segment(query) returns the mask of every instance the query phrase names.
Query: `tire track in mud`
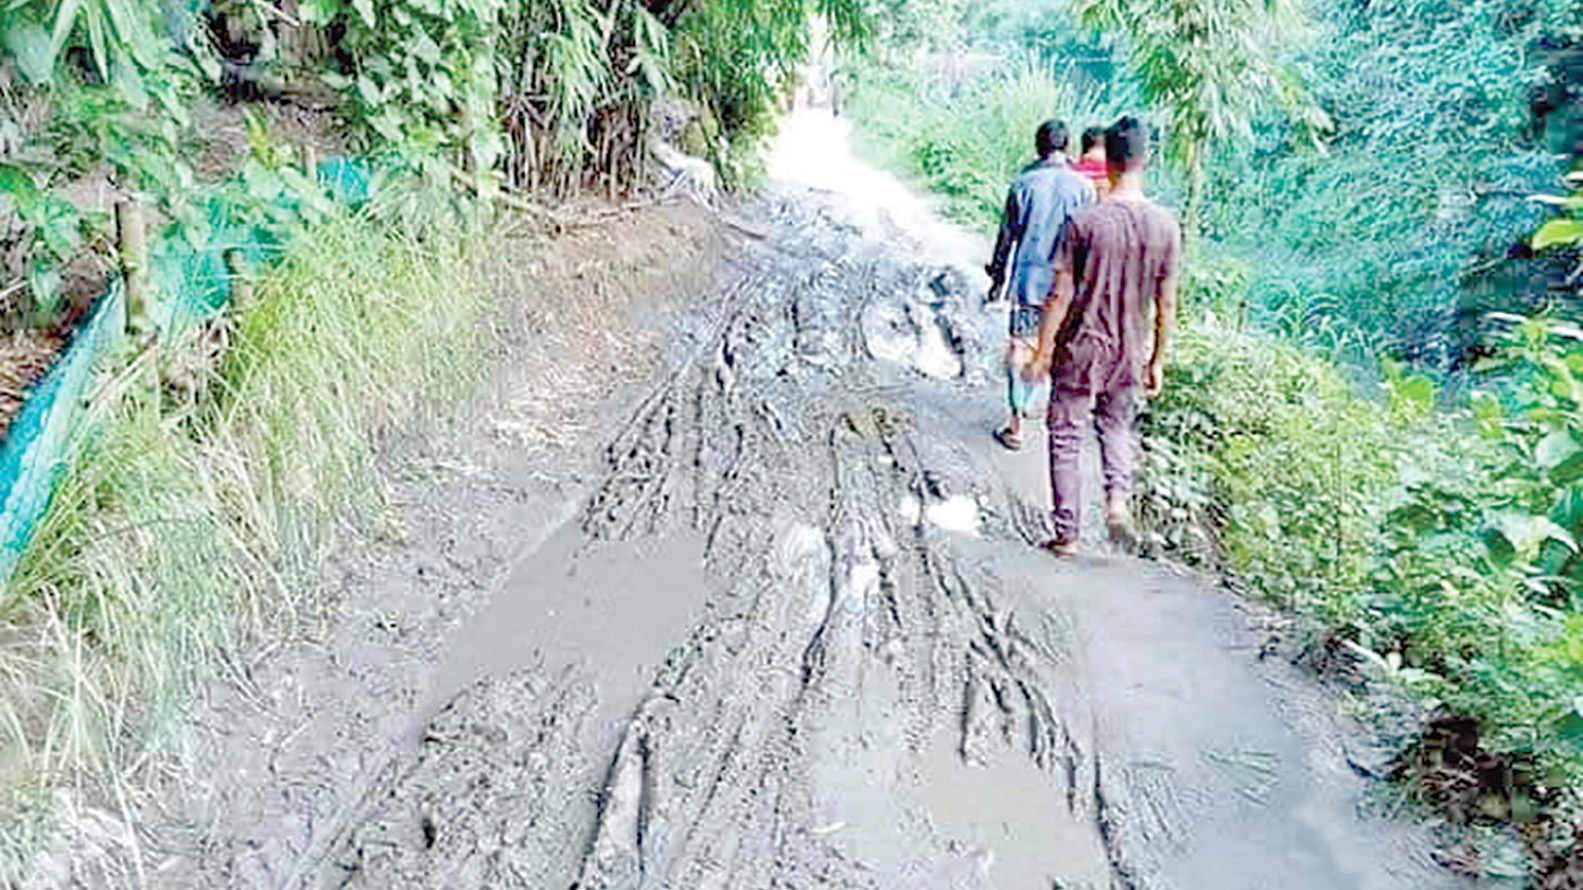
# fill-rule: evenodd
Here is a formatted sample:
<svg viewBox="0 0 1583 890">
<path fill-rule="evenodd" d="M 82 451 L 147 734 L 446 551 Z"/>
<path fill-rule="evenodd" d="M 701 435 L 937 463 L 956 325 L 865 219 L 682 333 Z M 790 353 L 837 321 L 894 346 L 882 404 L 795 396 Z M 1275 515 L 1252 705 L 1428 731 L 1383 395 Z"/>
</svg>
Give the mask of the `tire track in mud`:
<svg viewBox="0 0 1583 890">
<path fill-rule="evenodd" d="M 1050 777 L 1065 813 L 1088 834 L 1106 879 L 1049 875 L 1059 887 L 1171 888 L 1159 862 L 1187 843 L 1194 811 L 1219 804 L 1183 787 L 1175 768 L 1111 750 L 1074 655 L 1073 628 L 1057 607 L 1028 608 L 985 547 L 1040 540 L 1046 520 L 967 449 L 916 421 L 920 392 L 979 396 L 987 350 L 974 290 L 962 275 L 909 256 L 906 244 L 871 240 L 802 192 L 764 198 L 754 212 L 771 228 L 771 237 L 738 256 L 727 298 L 698 351 L 655 389 L 610 441 L 603 478 L 577 519 L 583 555 L 596 559 L 599 546 L 692 530 L 703 542 L 709 614 L 660 666 L 613 752 L 598 752 L 590 725 L 597 695 L 585 670 L 542 667 L 480 681 L 455 698 L 429 726 L 416 753 L 335 852 L 320 885 L 371 888 L 575 887 L 579 889 L 811 887 L 997 887 L 987 855 L 942 837 L 917 793 L 919 754 L 944 732 L 961 762 L 980 765 L 1010 751 Z"/>
</svg>

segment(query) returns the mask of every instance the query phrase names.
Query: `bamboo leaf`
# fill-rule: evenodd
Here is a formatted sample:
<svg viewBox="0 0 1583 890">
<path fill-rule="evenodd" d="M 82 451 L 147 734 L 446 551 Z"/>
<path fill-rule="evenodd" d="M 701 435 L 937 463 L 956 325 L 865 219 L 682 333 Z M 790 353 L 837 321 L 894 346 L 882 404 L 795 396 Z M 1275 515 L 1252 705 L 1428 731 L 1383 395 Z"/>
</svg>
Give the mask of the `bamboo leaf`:
<svg viewBox="0 0 1583 890">
<path fill-rule="evenodd" d="M 59 55 L 76 23 L 82 4 L 82 0 L 61 0 L 61 4 L 57 9 L 53 28 L 51 58 Z"/>
<path fill-rule="evenodd" d="M 102 14 L 97 7 L 87 7 L 85 19 L 93 58 L 101 76 L 106 81 L 110 80 L 108 41 L 106 25 Z"/>
<path fill-rule="evenodd" d="M 16 60 L 19 69 L 28 82 L 38 85 L 46 84 L 52 77 L 55 60 L 55 49 L 49 33 L 38 23 L 29 21 L 5 28 L 4 40 L 6 48 Z"/>
<path fill-rule="evenodd" d="M 1583 220 L 1565 219 L 1556 219 L 1548 222 L 1535 233 L 1532 240 L 1533 250 L 1542 250 L 1556 245 L 1577 243 L 1583 240 Z"/>
</svg>

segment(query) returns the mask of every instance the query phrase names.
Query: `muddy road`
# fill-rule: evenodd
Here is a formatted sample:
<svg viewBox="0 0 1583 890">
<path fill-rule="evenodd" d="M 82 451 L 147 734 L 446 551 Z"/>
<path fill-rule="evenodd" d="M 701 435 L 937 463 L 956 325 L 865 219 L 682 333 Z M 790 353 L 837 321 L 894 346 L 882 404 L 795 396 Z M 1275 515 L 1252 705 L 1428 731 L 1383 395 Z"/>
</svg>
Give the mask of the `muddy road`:
<svg viewBox="0 0 1583 890">
<path fill-rule="evenodd" d="M 660 371 L 591 437 L 601 451 L 567 498 L 548 491 L 477 507 L 522 540 L 474 566 L 479 604 L 448 623 L 443 642 L 409 654 L 421 668 L 359 663 L 360 677 L 411 673 L 377 722 L 347 693 L 345 715 L 319 708 L 309 722 L 323 744 L 259 769 L 246 794 L 209 802 L 210 823 L 188 815 L 180 853 L 167 861 L 143 848 L 137 883 L 158 886 L 636 890 L 640 888 L 1184 888 L 1408 888 L 1454 886 L 1431 862 L 1428 828 L 1366 817 L 1368 788 L 1335 701 L 1283 658 L 1267 658 L 1268 616 L 1165 568 L 1103 552 L 1076 564 L 1059 564 L 1031 546 L 1045 537 L 1043 447 L 1008 456 L 993 446 L 1004 307 L 983 307 L 982 243 L 942 223 L 895 182 L 849 159 L 836 124 L 807 116 L 789 121 L 770 188 L 746 208 L 724 265 L 721 296 L 675 318 Z"/>
<path fill-rule="evenodd" d="M 724 300 L 694 319 L 675 365 L 607 439 L 601 474 L 575 515 L 507 573 L 491 601 L 459 631 L 415 750 L 398 761 L 323 859 L 318 884 L 359 888 L 504 887 L 650 888 L 823 887 L 866 888 L 1380 888 L 1442 885 L 1418 830 L 1360 819 L 1363 785 L 1347 764 L 1334 704 L 1285 663 L 1259 661 L 1264 629 L 1230 598 L 1124 558 L 1060 566 L 1029 546 L 1044 537 L 1039 449 L 1011 459 L 989 447 L 1000 314 L 985 307 L 962 238 L 884 202 L 802 174 L 781 155 L 782 178 L 744 213 L 766 235 L 729 258 Z M 803 119 L 790 126 L 805 161 L 836 129 Z"/>
</svg>

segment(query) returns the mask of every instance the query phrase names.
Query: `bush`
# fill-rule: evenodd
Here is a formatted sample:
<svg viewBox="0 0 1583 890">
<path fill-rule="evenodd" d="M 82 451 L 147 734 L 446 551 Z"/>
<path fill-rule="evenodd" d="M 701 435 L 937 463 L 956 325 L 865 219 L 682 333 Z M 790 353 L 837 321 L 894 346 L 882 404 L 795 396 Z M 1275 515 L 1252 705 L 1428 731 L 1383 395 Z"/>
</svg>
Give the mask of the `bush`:
<svg viewBox="0 0 1583 890">
<path fill-rule="evenodd" d="M 1356 614 L 1353 594 L 1367 578 L 1374 537 L 1383 507 L 1376 493 L 1388 488 L 1395 466 L 1395 425 L 1380 405 L 1357 398 L 1350 382 L 1331 364 L 1290 343 L 1219 326 L 1200 325 L 1184 331 L 1169 369 L 1167 388 L 1145 416 L 1145 514 L 1152 522 L 1156 545 L 1183 548 L 1194 558 L 1229 568 L 1263 592 L 1291 608 L 1314 609 L 1333 619 Z"/>
<path fill-rule="evenodd" d="M 1545 322 L 1530 322 L 1512 336 L 1472 397 L 1441 410 L 1431 381 L 1395 366 L 1384 369 L 1384 399 L 1364 399 L 1333 364 L 1283 340 L 1201 322 L 1185 330 L 1168 372 L 1167 390 L 1147 411 L 1141 515 L 1153 547 L 1223 570 L 1300 614 L 1315 640 L 1349 640 L 1387 678 L 1416 692 L 1427 709 L 1477 720 L 1479 746 L 1507 771 L 1505 817 L 1583 814 L 1566 790 L 1583 784 L 1583 569 L 1577 541 L 1583 534 L 1583 396 L 1575 376 L 1583 372 L 1583 345 L 1567 341 Z"/>
</svg>

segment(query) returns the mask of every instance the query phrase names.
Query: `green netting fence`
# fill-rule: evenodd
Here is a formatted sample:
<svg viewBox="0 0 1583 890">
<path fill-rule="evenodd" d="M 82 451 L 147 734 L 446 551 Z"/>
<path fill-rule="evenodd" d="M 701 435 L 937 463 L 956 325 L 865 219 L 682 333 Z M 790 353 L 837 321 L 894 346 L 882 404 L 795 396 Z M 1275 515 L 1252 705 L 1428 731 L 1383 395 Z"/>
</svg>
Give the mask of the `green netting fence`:
<svg viewBox="0 0 1583 890">
<path fill-rule="evenodd" d="M 126 295 L 122 282 L 114 280 L 48 372 L 34 386 L 0 446 L 0 586 L 8 584 L 69 463 L 75 441 L 90 433 L 85 409 L 97 373 L 126 330 Z M 190 229 L 168 228 L 151 239 L 147 257 L 148 283 L 152 300 L 148 315 L 159 337 L 169 337 L 206 320 L 226 307 L 236 283 L 225 255 L 238 250 L 250 269 L 264 268 L 280 258 L 288 246 L 276 227 L 236 222 L 240 208 L 219 189 L 203 204 L 209 220 L 201 240 L 195 244 Z M 340 205 L 354 210 L 372 198 L 374 179 L 371 164 L 357 157 L 329 156 L 316 164 L 317 182 Z"/>
</svg>

